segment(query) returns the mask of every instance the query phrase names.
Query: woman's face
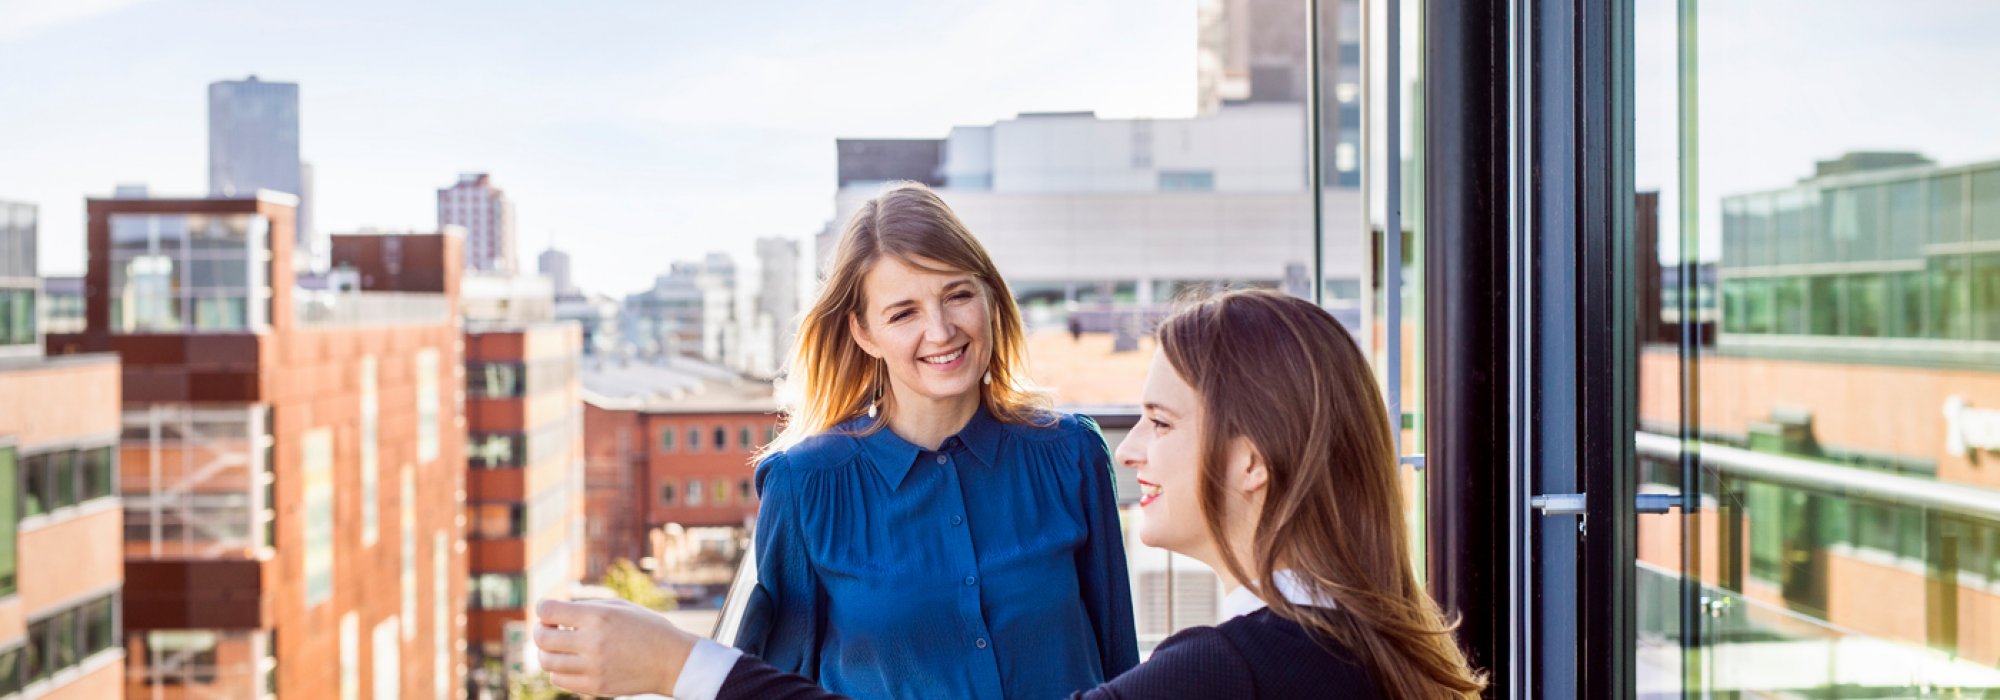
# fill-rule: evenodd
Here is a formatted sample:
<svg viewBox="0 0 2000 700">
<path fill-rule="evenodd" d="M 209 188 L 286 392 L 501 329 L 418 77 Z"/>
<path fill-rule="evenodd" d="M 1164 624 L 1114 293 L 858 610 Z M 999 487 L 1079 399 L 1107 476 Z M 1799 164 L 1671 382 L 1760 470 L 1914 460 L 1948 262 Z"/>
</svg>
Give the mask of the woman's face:
<svg viewBox="0 0 2000 700">
<path fill-rule="evenodd" d="M 863 279 L 864 306 L 852 321 L 856 340 L 869 355 L 883 360 L 897 395 L 946 401 L 976 394 L 990 359 L 990 304 L 985 286 L 969 273 L 937 273 L 918 268 L 890 256 L 879 260 Z M 915 263 L 933 269 L 946 269 L 946 265 L 920 257 Z"/>
<path fill-rule="evenodd" d="M 1136 470 L 1141 490 L 1140 508 L 1143 514 L 1139 534 L 1143 544 L 1182 553 L 1206 561 L 1206 553 L 1214 548 L 1203 520 L 1195 489 L 1201 477 L 1202 404 L 1196 391 L 1178 374 L 1162 352 L 1155 351 L 1142 392 L 1143 416 L 1117 448 L 1115 457 L 1120 465 Z"/>
</svg>

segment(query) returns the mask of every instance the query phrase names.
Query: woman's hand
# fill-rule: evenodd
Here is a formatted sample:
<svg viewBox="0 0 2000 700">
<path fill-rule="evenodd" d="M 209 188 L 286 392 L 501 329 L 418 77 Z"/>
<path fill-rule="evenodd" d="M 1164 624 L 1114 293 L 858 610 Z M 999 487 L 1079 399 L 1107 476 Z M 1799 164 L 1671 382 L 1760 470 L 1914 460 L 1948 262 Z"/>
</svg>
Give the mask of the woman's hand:
<svg viewBox="0 0 2000 700">
<path fill-rule="evenodd" d="M 541 626 L 534 630 L 533 641 L 539 649 L 539 661 L 557 687 L 586 696 L 618 696 L 642 694 L 672 695 L 684 665 L 699 637 L 679 629 L 658 613 L 622 600 L 599 600 L 568 602 L 544 599 L 536 607 Z"/>
</svg>

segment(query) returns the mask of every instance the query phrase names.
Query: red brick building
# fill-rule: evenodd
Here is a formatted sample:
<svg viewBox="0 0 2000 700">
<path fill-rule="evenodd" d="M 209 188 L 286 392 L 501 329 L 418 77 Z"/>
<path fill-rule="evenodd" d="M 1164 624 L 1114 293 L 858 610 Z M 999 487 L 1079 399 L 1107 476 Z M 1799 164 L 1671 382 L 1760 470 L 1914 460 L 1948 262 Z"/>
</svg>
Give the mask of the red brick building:
<svg viewBox="0 0 2000 700">
<path fill-rule="evenodd" d="M 744 527 L 754 520 L 758 504 L 752 479 L 752 455 L 776 435 L 777 417 L 770 385 L 683 357 L 653 362 L 592 359 L 584 368 L 588 549 L 587 577 L 597 578 L 619 557 L 638 562 L 653 555 L 651 532 L 672 525 L 687 527 Z"/>
<path fill-rule="evenodd" d="M 333 264 L 362 271 L 363 292 L 295 291 L 291 262 L 296 198 L 261 192 L 241 199 L 121 199 L 88 201 L 86 331 L 47 338 L 52 352 L 114 352 L 122 359 L 122 434 L 118 462 L 125 509 L 125 573 L 132 583 L 123 601 L 128 697 L 456 697 L 462 695 L 466 558 L 461 530 L 464 450 L 456 286 L 462 242 L 455 236 L 334 237 Z"/>
<path fill-rule="evenodd" d="M 470 551 L 470 586 L 467 633 L 471 682 L 490 697 L 506 697 L 507 629 L 510 623 L 523 628 L 531 619 L 534 600 L 564 595 L 583 576 L 583 408 L 578 381 L 582 331 L 573 323 L 550 323 L 515 326 L 472 326 L 466 331 L 467 500 L 467 538 Z"/>
</svg>

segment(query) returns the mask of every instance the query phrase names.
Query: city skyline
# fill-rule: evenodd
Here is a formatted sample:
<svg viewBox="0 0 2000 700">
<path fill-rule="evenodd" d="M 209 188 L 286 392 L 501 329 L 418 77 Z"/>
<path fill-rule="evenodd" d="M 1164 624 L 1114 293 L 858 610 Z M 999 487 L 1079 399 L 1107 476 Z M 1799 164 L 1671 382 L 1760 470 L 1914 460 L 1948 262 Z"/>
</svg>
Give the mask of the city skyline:
<svg viewBox="0 0 2000 700">
<path fill-rule="evenodd" d="M 527 4 L 408 7 L 388 3 L 296 8 L 211 3 L 111 2 L 60 11 L 0 9 L 11 28 L 0 34 L 0 78 L 21 95 L 0 119 L 0 147 L 37 170 L 0 172 L 0 194 L 42 207 L 45 273 L 70 275 L 82 269 L 82 199 L 107 195 L 118 182 L 145 182 L 162 197 L 205 192 L 205 85 L 247 75 L 300 84 L 302 156 L 315 165 L 316 228 L 323 233 L 431 228 L 437 186 L 462 172 L 492 172 L 519 204 L 521 248 L 570 250 L 593 291 L 620 294 L 642 290 L 674 260 L 720 248 L 747 262 L 759 237 L 810 238 L 832 214 L 835 136 L 942 134 L 955 124 L 990 122 L 1022 111 L 1084 109 L 1110 116 L 1185 116 L 1194 113 L 1195 3 L 1123 0 L 1078 7 L 1039 0 L 1030 3 L 831 8 L 796 2 L 752 12 L 709 7 L 566 8 L 557 16 Z"/>
</svg>

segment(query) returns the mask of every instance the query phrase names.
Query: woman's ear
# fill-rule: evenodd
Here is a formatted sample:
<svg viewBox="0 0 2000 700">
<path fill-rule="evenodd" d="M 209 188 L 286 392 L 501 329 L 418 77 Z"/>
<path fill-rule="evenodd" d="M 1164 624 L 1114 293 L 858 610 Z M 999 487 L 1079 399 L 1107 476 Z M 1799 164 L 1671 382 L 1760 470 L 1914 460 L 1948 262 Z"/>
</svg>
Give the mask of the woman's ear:
<svg viewBox="0 0 2000 700">
<path fill-rule="evenodd" d="M 1270 477 L 1268 463 L 1253 443 L 1246 437 L 1239 436 L 1230 441 L 1229 479 L 1235 491 L 1246 498 L 1250 498 L 1260 494 L 1268 486 Z"/>
<path fill-rule="evenodd" d="M 850 334 L 858 345 L 868 356 L 879 359 L 883 356 L 873 341 L 866 328 L 859 320 L 855 314 L 851 313 L 848 316 Z"/>
</svg>

